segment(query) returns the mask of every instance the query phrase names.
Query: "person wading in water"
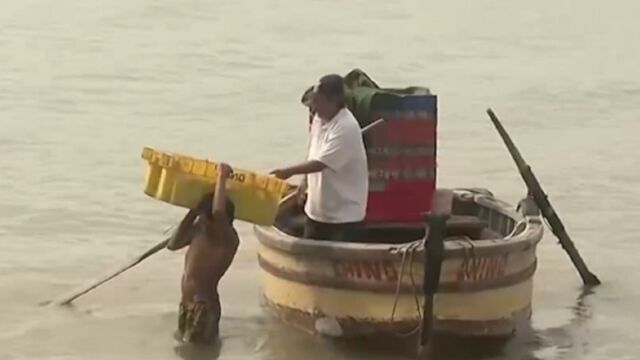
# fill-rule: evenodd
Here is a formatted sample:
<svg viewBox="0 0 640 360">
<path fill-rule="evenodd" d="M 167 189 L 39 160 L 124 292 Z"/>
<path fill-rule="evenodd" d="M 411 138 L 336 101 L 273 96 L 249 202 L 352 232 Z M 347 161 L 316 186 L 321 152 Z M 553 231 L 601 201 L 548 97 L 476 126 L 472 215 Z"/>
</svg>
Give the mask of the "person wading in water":
<svg viewBox="0 0 640 360">
<path fill-rule="evenodd" d="M 233 261 L 239 244 L 239 238 L 233 226 L 234 214 L 234 205 L 227 196 L 226 181 L 232 173 L 231 167 L 224 163 L 219 166 L 219 173 L 214 192 L 204 197 L 196 208 L 187 213 L 167 246 L 171 250 L 178 250 L 188 245 L 181 284 L 182 296 L 179 309 L 177 338 L 185 342 L 198 343 L 211 343 L 218 337 L 221 306 L 218 291 L 218 283 Z"/>
</svg>

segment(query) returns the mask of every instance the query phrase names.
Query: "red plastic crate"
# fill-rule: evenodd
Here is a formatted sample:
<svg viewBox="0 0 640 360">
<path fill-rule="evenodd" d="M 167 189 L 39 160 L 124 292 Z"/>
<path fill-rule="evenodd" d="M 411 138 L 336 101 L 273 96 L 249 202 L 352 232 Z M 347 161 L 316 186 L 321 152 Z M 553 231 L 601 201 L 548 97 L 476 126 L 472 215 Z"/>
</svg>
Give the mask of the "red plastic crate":
<svg viewBox="0 0 640 360">
<path fill-rule="evenodd" d="M 414 111 L 401 112 L 394 109 L 384 116 L 385 123 L 374 129 L 366 137 L 370 186 L 365 223 L 407 223 L 422 222 L 424 213 L 429 211 L 436 184 L 436 162 L 437 122 L 434 95 L 432 111 L 418 113 Z"/>
</svg>

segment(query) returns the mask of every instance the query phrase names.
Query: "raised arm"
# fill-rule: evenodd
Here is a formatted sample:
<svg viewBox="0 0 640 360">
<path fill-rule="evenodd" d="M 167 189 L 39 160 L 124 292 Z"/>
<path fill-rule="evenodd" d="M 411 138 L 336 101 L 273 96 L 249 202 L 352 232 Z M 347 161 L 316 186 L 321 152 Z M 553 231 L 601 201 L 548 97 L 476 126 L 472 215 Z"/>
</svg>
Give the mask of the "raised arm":
<svg viewBox="0 0 640 360">
<path fill-rule="evenodd" d="M 229 177 L 232 173 L 232 169 L 229 165 L 225 163 L 221 163 L 220 165 L 218 177 L 216 182 L 215 189 L 212 206 L 212 215 L 217 216 L 226 216 L 226 207 L 227 197 L 226 182 Z"/>
<path fill-rule="evenodd" d="M 210 216 L 201 216 L 200 218 L 204 226 L 205 231 L 212 241 L 221 241 L 228 244 L 229 242 L 238 243 L 232 239 L 237 239 L 237 235 L 231 224 L 232 219 L 230 219 L 227 210 L 227 193 L 226 184 L 227 180 L 232 173 L 231 167 L 228 164 L 220 163 L 219 174 L 215 186 L 213 197 L 211 201 Z"/>
</svg>

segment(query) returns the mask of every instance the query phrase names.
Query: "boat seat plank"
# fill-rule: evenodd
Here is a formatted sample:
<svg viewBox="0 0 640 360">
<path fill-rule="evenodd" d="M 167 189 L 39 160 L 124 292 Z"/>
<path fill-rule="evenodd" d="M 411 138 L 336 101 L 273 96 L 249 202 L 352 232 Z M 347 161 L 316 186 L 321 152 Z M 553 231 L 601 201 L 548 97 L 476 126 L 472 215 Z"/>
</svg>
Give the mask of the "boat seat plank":
<svg viewBox="0 0 640 360">
<path fill-rule="evenodd" d="M 453 215 L 447 220 L 447 228 L 452 229 L 472 229 L 477 230 L 485 228 L 489 225 L 487 222 L 475 216 Z M 415 230 L 424 229 L 425 224 L 421 222 L 415 223 L 403 223 L 399 222 L 397 223 L 374 223 L 366 224 L 367 229 L 372 230 L 380 229 L 391 230 L 397 229 L 398 230 Z M 288 218 L 287 225 L 291 227 L 303 227 L 307 218 L 303 214 Z"/>
</svg>

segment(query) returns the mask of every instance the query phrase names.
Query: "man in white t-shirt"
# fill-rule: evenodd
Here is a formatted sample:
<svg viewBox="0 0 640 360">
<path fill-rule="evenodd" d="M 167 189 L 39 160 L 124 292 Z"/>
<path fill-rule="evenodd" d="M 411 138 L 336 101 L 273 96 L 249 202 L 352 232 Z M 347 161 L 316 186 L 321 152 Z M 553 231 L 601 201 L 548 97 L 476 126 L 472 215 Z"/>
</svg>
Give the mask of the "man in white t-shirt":
<svg viewBox="0 0 640 360">
<path fill-rule="evenodd" d="M 328 75 L 322 78 L 314 90 L 312 101 L 312 108 L 315 113 L 310 128 L 310 137 L 307 161 L 297 165 L 275 170 L 270 173 L 281 179 L 286 179 L 294 175 L 306 175 L 308 196 L 305 207 L 307 218 L 304 231 L 304 238 L 323 240 L 348 241 L 357 240 L 359 228 L 365 216 L 368 191 L 368 171 L 366 154 L 359 125 L 355 118 L 345 105 L 344 81 L 340 75 Z"/>
</svg>

